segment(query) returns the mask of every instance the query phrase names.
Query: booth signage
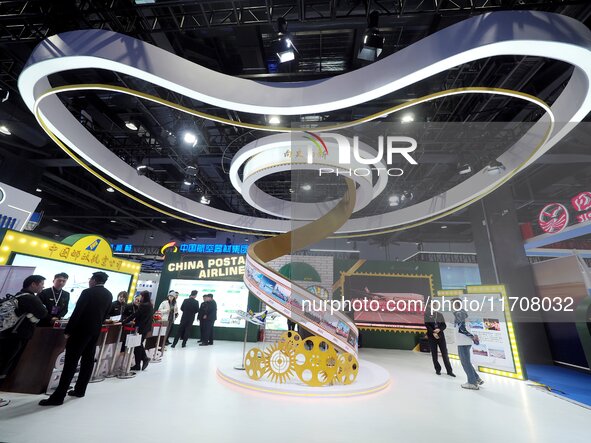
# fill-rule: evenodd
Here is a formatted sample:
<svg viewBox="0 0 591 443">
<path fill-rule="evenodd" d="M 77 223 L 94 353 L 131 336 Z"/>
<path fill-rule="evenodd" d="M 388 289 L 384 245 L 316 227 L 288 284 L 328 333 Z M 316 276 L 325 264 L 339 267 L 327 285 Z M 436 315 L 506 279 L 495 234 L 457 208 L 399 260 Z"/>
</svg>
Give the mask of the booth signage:
<svg viewBox="0 0 591 443">
<path fill-rule="evenodd" d="M 246 254 L 249 244 L 215 244 L 193 243 L 182 243 L 177 246 L 176 242 L 170 242 L 163 246 L 160 253 L 164 254 L 168 251 L 186 253 L 224 254 Z"/>
<path fill-rule="evenodd" d="M 545 206 L 540 212 L 538 219 L 538 223 L 541 229 L 547 233 L 556 233 L 561 231 L 569 224 L 569 212 L 565 205 L 557 203 L 552 203 Z M 591 220 L 591 192 L 585 191 L 578 194 L 571 199 L 572 208 L 577 212 L 584 212 L 581 214 L 577 214 L 575 218 L 577 223 L 582 223 Z"/>
<path fill-rule="evenodd" d="M 244 275 L 245 263 L 245 256 L 233 256 L 222 258 L 213 258 L 197 260 L 182 261 L 168 263 L 167 268 L 167 272 L 173 272 L 195 270 L 197 279 L 211 279 L 230 276 Z"/>
<path fill-rule="evenodd" d="M 112 247 L 113 252 L 117 253 L 117 252 L 121 253 L 122 252 L 129 253 L 133 252 L 134 246 L 131 244 L 111 244 L 111 249 Z"/>
</svg>

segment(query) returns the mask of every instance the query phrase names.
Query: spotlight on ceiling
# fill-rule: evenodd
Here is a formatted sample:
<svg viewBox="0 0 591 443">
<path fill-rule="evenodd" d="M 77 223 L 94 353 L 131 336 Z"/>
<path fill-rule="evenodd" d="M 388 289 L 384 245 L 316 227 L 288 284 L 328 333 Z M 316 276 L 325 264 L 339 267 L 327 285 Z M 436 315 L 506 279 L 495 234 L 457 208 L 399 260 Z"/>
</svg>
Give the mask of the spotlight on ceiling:
<svg viewBox="0 0 591 443">
<path fill-rule="evenodd" d="M 447 225 L 443 225 L 442 224 L 441 229 L 446 229 L 449 227 Z"/>
<path fill-rule="evenodd" d="M 358 55 L 358 58 L 364 60 L 371 62 L 376 60 L 382 52 L 385 39 L 381 34 L 378 28 L 379 18 L 380 15 L 378 11 L 372 11 L 368 18 L 368 27 L 363 38 L 363 45 Z"/>
<path fill-rule="evenodd" d="M 188 186 L 188 187 L 192 186 L 192 182 L 188 179 L 186 177 L 183 181 L 183 185 Z"/>
<path fill-rule="evenodd" d="M 54 222 L 59 222 L 59 220 L 54 218 L 51 220 Z"/>
<path fill-rule="evenodd" d="M 136 168 L 138 175 L 143 176 L 147 176 L 152 172 L 155 170 L 150 166 L 142 163 L 138 165 L 137 164 Z"/>
<path fill-rule="evenodd" d="M 185 173 L 190 176 L 196 176 L 197 174 L 197 167 L 189 165 L 185 169 Z"/>
<path fill-rule="evenodd" d="M 205 195 L 203 195 L 200 200 L 200 203 L 205 205 L 209 205 L 210 203 L 210 198 Z"/>
<path fill-rule="evenodd" d="M 111 223 L 116 223 L 116 220 L 110 220 Z"/>
<path fill-rule="evenodd" d="M 183 141 L 188 144 L 194 146 L 197 144 L 197 135 L 194 133 L 190 131 L 185 131 L 183 135 Z"/>
<path fill-rule="evenodd" d="M 163 224 L 167 224 L 167 221 L 165 220 L 161 220 L 162 225 Z"/>
<path fill-rule="evenodd" d="M 401 120 L 402 123 L 409 123 L 414 121 L 414 116 L 412 113 L 408 113 L 403 116 Z"/>
<path fill-rule="evenodd" d="M 472 172 L 472 169 L 470 164 L 466 163 L 467 164 L 462 164 L 458 166 L 458 174 L 460 175 L 464 175 L 468 174 Z"/>
<path fill-rule="evenodd" d="M 287 22 L 284 17 L 280 17 L 277 21 L 278 33 L 278 39 L 276 43 L 277 47 L 276 52 L 280 63 L 283 63 L 291 61 L 295 59 L 295 52 L 296 48 L 294 46 L 290 36 L 287 30 Z"/>
<path fill-rule="evenodd" d="M 269 124 L 274 125 L 279 125 L 281 122 L 281 120 L 279 116 L 270 116 L 269 120 Z"/>
<path fill-rule="evenodd" d="M 129 129 L 133 131 L 137 131 L 139 128 L 139 123 L 136 121 L 130 120 L 125 122 L 125 126 Z"/>
<path fill-rule="evenodd" d="M 499 175 L 505 171 L 505 167 L 502 163 L 497 160 L 493 160 L 491 163 L 484 168 L 484 172 L 489 175 Z"/>
<path fill-rule="evenodd" d="M 5 135 L 10 135 L 12 134 L 8 127 L 4 125 L 0 125 L 0 133 L 4 134 Z"/>
<path fill-rule="evenodd" d="M 389 205 L 392 207 L 398 206 L 400 204 L 401 200 L 401 196 L 397 194 L 393 194 L 393 195 L 389 197 Z"/>
<path fill-rule="evenodd" d="M 42 192 L 42 189 L 40 188 L 36 188 L 36 192 Z"/>
<path fill-rule="evenodd" d="M 155 238 L 153 234 L 150 234 L 149 238 L 152 239 L 154 239 Z"/>
<path fill-rule="evenodd" d="M 310 191 L 312 188 L 313 187 L 309 184 L 305 184 L 301 186 L 301 189 L 305 191 Z"/>
<path fill-rule="evenodd" d="M 110 193 L 114 193 L 116 191 L 111 187 L 109 187 L 105 190 Z"/>
</svg>

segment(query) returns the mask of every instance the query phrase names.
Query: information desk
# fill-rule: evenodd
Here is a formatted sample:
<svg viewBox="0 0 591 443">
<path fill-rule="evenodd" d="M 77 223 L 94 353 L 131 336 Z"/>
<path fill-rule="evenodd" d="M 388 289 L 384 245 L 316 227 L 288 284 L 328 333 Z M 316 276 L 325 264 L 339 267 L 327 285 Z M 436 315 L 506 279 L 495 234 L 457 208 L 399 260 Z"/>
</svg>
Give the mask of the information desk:
<svg viewBox="0 0 591 443">
<path fill-rule="evenodd" d="M 63 329 L 54 329 L 50 327 L 37 327 L 33 336 L 25 348 L 17 365 L 11 373 L 0 386 L 0 390 L 8 392 L 15 392 L 33 394 L 40 394 L 45 392 L 52 374 L 56 360 L 65 348 L 66 341 Z"/>
</svg>

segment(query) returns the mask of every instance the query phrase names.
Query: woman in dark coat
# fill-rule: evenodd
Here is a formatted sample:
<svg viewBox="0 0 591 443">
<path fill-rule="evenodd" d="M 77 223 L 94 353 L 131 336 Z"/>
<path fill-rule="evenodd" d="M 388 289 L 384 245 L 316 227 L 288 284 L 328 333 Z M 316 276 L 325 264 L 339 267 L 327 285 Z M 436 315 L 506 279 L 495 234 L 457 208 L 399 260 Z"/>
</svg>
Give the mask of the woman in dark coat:
<svg viewBox="0 0 591 443">
<path fill-rule="evenodd" d="M 138 332 L 141 336 L 141 345 L 134 348 L 135 364 L 131 369 L 134 370 L 145 370 L 150 361 L 146 354 L 144 346 L 144 342 L 148 333 L 152 330 L 153 314 L 154 313 L 153 306 L 151 302 L 151 293 L 148 291 L 142 291 L 140 294 L 140 303 L 136 312 L 126 319 L 126 321 L 134 320 Z M 140 361 L 142 365 L 140 368 Z"/>
</svg>

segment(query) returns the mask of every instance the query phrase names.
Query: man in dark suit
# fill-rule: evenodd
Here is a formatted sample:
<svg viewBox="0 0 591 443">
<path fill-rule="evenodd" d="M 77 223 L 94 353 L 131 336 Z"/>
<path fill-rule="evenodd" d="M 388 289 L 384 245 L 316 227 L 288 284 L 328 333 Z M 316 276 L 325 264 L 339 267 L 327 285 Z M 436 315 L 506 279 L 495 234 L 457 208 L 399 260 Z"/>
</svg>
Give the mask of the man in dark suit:
<svg viewBox="0 0 591 443">
<path fill-rule="evenodd" d="M 39 326 L 52 326 L 55 321 L 63 318 L 67 315 L 70 297 L 70 293 L 63 289 L 67 282 L 69 277 L 65 272 L 54 275 L 53 286 L 50 288 L 45 289 L 39 293 L 39 298 L 45 306 L 49 314 L 39 322 Z"/>
<path fill-rule="evenodd" d="M 104 272 L 94 272 L 89 282 L 89 288 L 82 291 L 80 297 L 64 331 L 67 340 L 64 366 L 58 387 L 50 397 L 38 403 L 42 406 L 62 405 L 66 394 L 76 397 L 84 397 L 86 389 L 92 375 L 96 345 L 103 322 L 107 316 L 112 302 L 112 293 L 103 286 L 109 276 Z M 79 360 L 81 360 L 79 375 L 74 389 L 67 392 L 73 377 Z"/>
<path fill-rule="evenodd" d="M 213 294 L 207 294 L 204 298 L 206 301 L 206 308 L 200 321 L 203 326 L 203 332 L 202 341 L 199 346 L 213 345 L 213 334 L 214 324 L 217 318 L 217 305 L 213 298 Z"/>
<path fill-rule="evenodd" d="M 182 338 L 182 348 L 186 347 L 186 344 L 189 337 L 191 327 L 195 319 L 196 314 L 199 312 L 199 303 L 196 299 L 198 292 L 197 290 L 193 290 L 190 295 L 189 298 L 184 300 L 180 308 L 183 314 L 174 340 L 172 346 L 174 349 L 180 338 Z"/>
<path fill-rule="evenodd" d="M 446 325 L 443 315 L 439 312 L 433 309 L 433 306 L 430 302 L 425 309 L 424 320 L 427 331 L 427 336 L 432 356 L 434 367 L 437 375 L 441 375 L 441 366 L 438 360 L 438 345 L 441 352 L 447 375 L 455 377 L 449 359 L 444 332 Z"/>
</svg>

